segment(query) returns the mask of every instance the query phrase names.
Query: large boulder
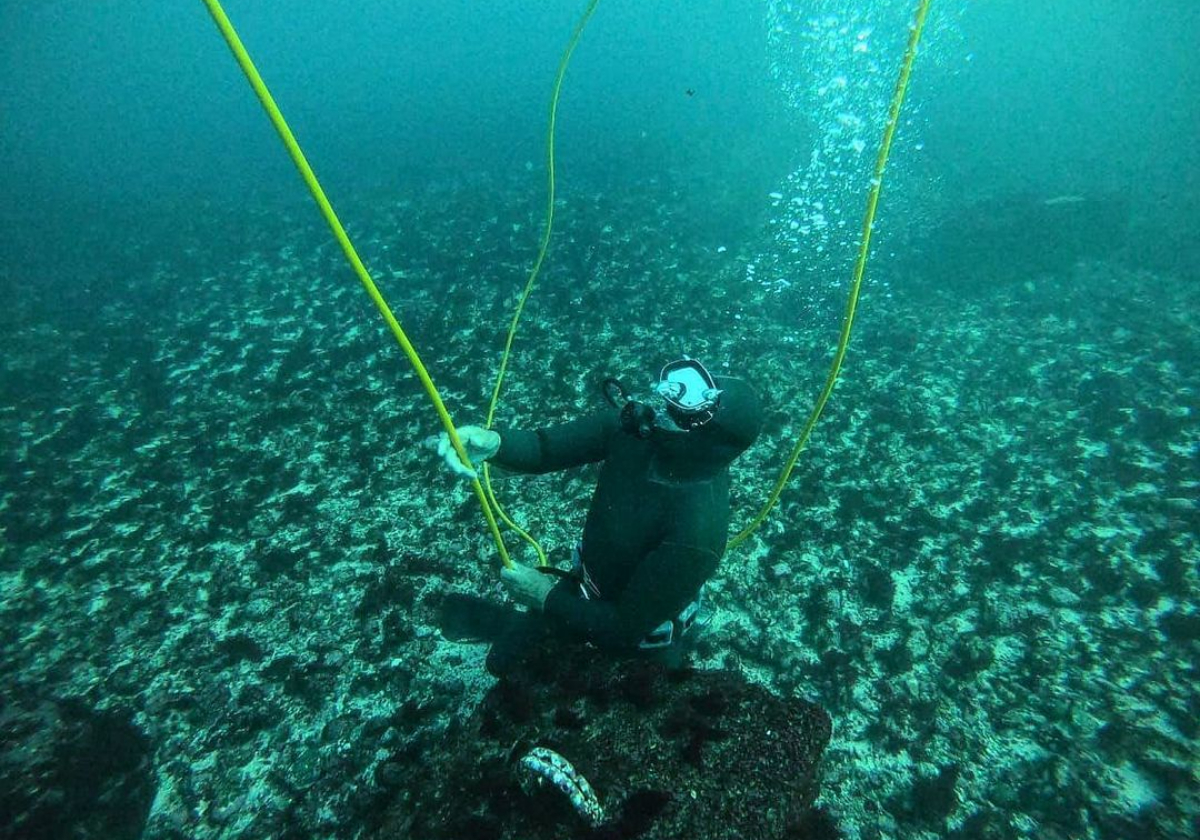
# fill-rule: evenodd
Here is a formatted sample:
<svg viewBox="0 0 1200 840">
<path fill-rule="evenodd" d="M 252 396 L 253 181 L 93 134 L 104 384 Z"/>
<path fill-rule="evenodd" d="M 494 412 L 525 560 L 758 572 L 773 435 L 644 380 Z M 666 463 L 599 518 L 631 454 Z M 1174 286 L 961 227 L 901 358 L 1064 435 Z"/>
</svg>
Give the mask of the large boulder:
<svg viewBox="0 0 1200 840">
<path fill-rule="evenodd" d="M 79 700 L 34 699 L 28 696 L 20 700 L 7 698 L 0 707 L 0 838 L 52 840 L 58 838 L 102 838 L 106 840 L 136 840 L 141 837 L 156 790 L 149 740 L 124 712 L 98 710 Z"/>
<path fill-rule="evenodd" d="M 803 700 L 782 698 L 733 671 L 670 670 L 648 662 L 611 659 L 577 647 L 541 647 L 491 689 L 473 715 L 440 744 L 427 748 L 416 767 L 410 752 L 391 768 L 402 792 L 376 836 L 492 840 L 580 837 L 670 839 L 701 837 L 713 840 L 834 837 L 837 832 L 828 816 L 815 808 L 820 756 L 830 737 L 830 721 L 824 710 Z M 563 790 L 586 796 L 562 778 L 530 784 L 529 761 L 521 762 L 537 747 L 564 759 L 569 771 L 588 781 L 603 816 L 594 819 Z"/>
</svg>

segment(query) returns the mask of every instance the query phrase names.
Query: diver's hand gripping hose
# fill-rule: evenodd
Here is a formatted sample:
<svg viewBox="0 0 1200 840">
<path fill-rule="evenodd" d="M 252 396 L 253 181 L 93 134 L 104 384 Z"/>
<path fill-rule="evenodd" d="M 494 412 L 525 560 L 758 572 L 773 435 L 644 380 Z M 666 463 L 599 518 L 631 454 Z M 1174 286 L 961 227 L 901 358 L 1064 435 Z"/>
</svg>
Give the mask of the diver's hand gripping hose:
<svg viewBox="0 0 1200 840">
<path fill-rule="evenodd" d="M 472 463 L 481 463 L 494 456 L 500 448 L 501 441 L 499 433 L 478 426 L 462 426 L 456 430 Z M 436 451 L 438 456 L 442 458 L 451 472 L 464 479 L 472 480 L 477 477 L 476 471 L 462 462 L 450 441 L 445 431 L 424 440 L 423 444 L 426 448 Z"/>
</svg>

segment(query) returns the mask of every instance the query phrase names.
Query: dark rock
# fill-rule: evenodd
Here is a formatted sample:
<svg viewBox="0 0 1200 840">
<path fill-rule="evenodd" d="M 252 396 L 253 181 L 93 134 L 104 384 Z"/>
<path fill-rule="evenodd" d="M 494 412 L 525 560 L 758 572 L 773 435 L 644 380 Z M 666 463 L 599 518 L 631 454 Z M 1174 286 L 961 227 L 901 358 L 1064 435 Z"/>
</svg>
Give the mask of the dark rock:
<svg viewBox="0 0 1200 840">
<path fill-rule="evenodd" d="M 263 540 L 256 545 L 256 549 L 253 555 L 259 568 L 268 576 L 287 575 L 295 572 L 302 559 L 302 554 L 300 549 L 277 542 L 273 543 Z"/>
<path fill-rule="evenodd" d="M 137 840 L 143 833 L 156 790 L 149 741 L 124 712 L 95 710 L 79 700 L 7 702 L 0 712 L 0 839 L 102 837 L 108 840 Z"/>
<path fill-rule="evenodd" d="M 385 781 L 399 785 L 392 810 L 378 829 L 377 837 L 410 836 L 431 840 L 483 836 L 499 839 L 581 837 L 597 840 L 639 837 L 653 840 L 698 837 L 714 840 L 837 837 L 836 828 L 828 815 L 812 815 L 820 756 L 830 736 L 830 719 L 820 708 L 802 700 L 781 698 L 732 671 L 674 671 L 643 661 L 615 660 L 575 646 L 541 645 L 491 689 L 472 718 L 434 751 L 424 752 L 425 765 L 398 778 L 381 769 Z M 610 821 L 589 832 L 562 795 L 550 790 L 528 798 L 517 786 L 514 763 L 534 745 L 547 747 L 563 755 L 593 785 Z M 802 825 L 811 827 L 808 834 L 795 833 Z"/>
<path fill-rule="evenodd" d="M 1165 547 L 1165 554 L 1154 561 L 1155 572 L 1168 592 L 1175 595 L 1185 594 L 1187 590 L 1187 564 L 1183 558 L 1179 549 L 1173 542 L 1168 542 Z M 1143 545 L 1139 541 L 1139 546 Z"/>
<path fill-rule="evenodd" d="M 1200 638 L 1200 613 L 1173 610 L 1160 616 L 1158 620 L 1158 626 L 1165 636 L 1173 641 L 1179 642 L 1194 641 Z"/>
<path fill-rule="evenodd" d="M 1098 812 L 1094 814 L 1098 836 L 1106 839 L 1123 840 L 1127 838 L 1138 838 L 1138 840 L 1176 840 L 1178 835 L 1168 831 L 1158 824 L 1157 815 L 1152 808 L 1132 815 Z"/>
<path fill-rule="evenodd" d="M 226 637 L 217 642 L 216 651 L 224 657 L 229 665 L 235 665 L 242 661 L 260 662 L 264 656 L 264 651 L 258 643 L 245 634 L 238 633 Z"/>
<path fill-rule="evenodd" d="M 1156 604 L 1161 596 L 1161 586 L 1153 580 L 1143 578 L 1139 578 L 1130 583 L 1128 590 L 1128 594 L 1133 603 L 1141 609 L 1146 609 Z"/>
<path fill-rule="evenodd" d="M 973 636 L 960 638 L 953 647 L 943 667 L 943 671 L 948 675 L 960 679 L 971 677 L 987 668 L 993 663 L 995 655 L 990 643 Z"/>
<path fill-rule="evenodd" d="M 1001 495 L 1008 491 L 1014 484 L 1019 475 L 1019 469 L 1005 450 L 999 450 L 992 453 L 981 461 L 981 472 L 980 479 L 990 492 Z"/>
<path fill-rule="evenodd" d="M 1083 576 L 1095 594 L 1101 597 L 1113 596 L 1119 593 L 1128 580 L 1128 574 L 1116 567 L 1103 551 L 1096 549 L 1086 554 L 1082 570 Z"/>
<path fill-rule="evenodd" d="M 1134 412 L 1135 424 L 1139 438 L 1151 444 L 1168 444 L 1178 439 L 1186 425 L 1188 416 L 1174 414 L 1158 406 L 1141 406 Z"/>
<path fill-rule="evenodd" d="M 940 768 L 937 775 L 930 777 L 920 777 L 914 784 L 911 791 L 911 804 L 914 815 L 927 823 L 940 824 L 954 811 L 958 803 L 958 796 L 956 788 L 959 772 L 958 765 L 948 765 Z"/>
<path fill-rule="evenodd" d="M 399 787 L 405 779 L 407 771 L 404 765 L 400 761 L 392 760 L 379 764 L 374 771 L 374 782 L 380 789 L 389 789 Z"/>
<path fill-rule="evenodd" d="M 882 649 L 877 652 L 877 658 L 888 674 L 895 676 L 903 675 L 912 670 L 914 663 L 914 658 L 910 649 L 903 639 L 892 647 Z"/>
<path fill-rule="evenodd" d="M 828 682 L 836 684 L 848 691 L 852 688 L 860 670 L 853 657 L 849 652 L 836 648 L 830 648 L 821 652 L 819 659 L 818 676 Z"/>
<path fill-rule="evenodd" d="M 266 690 L 260 683 L 249 683 L 239 691 L 234 702 L 229 706 L 227 730 L 231 739 L 237 743 L 244 743 L 278 723 L 281 714 L 279 707 L 268 699 Z"/>
<path fill-rule="evenodd" d="M 842 835 L 835 819 L 826 807 L 818 805 L 809 810 L 792 828 L 787 837 L 791 840 L 841 840 Z"/>
<path fill-rule="evenodd" d="M 583 714 L 568 707 L 560 707 L 555 711 L 553 719 L 556 726 L 561 728 L 577 730 L 582 729 L 586 722 Z"/>
<path fill-rule="evenodd" d="M 985 566 L 984 578 L 1007 583 L 1014 583 L 1020 579 L 1017 569 L 1019 563 L 1029 560 L 1032 554 L 1028 541 L 1008 534 L 992 531 L 984 531 L 980 536 L 979 558 Z"/>
<path fill-rule="evenodd" d="M 1109 431 L 1123 424 L 1127 419 L 1123 409 L 1129 405 L 1131 400 L 1132 383 L 1129 378 L 1108 371 L 1101 371 L 1087 375 L 1081 379 L 1077 387 L 1077 401 L 1089 410 L 1089 418 L 1099 430 Z"/>
<path fill-rule="evenodd" d="M 890 572 L 886 569 L 878 566 L 868 565 L 864 571 L 862 585 L 862 593 L 864 601 L 871 606 L 884 610 L 890 610 L 894 601 L 895 591 L 895 582 Z"/>
<path fill-rule="evenodd" d="M 990 809 L 972 814 L 966 818 L 961 826 L 947 835 L 947 840 L 1007 840 L 1011 835 L 1011 828 L 1002 812 Z"/>
<path fill-rule="evenodd" d="M 384 537 L 380 537 L 371 552 L 383 566 L 378 572 L 376 577 L 368 583 L 355 610 L 356 618 L 367 619 L 393 608 L 412 609 L 428 578 L 445 576 L 446 570 L 435 558 L 413 553 L 404 553 L 393 559 Z"/>
<path fill-rule="evenodd" d="M 335 675 L 330 669 L 314 661 L 303 662 L 295 655 L 289 654 L 276 658 L 262 668 L 261 673 L 263 677 L 271 681 L 280 683 L 285 694 L 299 699 L 312 708 L 318 707 L 332 687 Z"/>
<path fill-rule="evenodd" d="M 673 798 L 669 792 L 660 790 L 645 790 L 634 793 L 623 803 L 620 817 L 590 834 L 589 840 L 621 840 L 641 837 L 647 832 L 659 815 L 671 802 Z"/>
<path fill-rule="evenodd" d="M 404 614 L 398 611 L 389 612 L 381 623 L 382 634 L 381 641 L 381 651 L 385 654 L 400 648 L 403 644 L 410 641 L 416 637 L 416 633 L 409 618 Z"/>
</svg>

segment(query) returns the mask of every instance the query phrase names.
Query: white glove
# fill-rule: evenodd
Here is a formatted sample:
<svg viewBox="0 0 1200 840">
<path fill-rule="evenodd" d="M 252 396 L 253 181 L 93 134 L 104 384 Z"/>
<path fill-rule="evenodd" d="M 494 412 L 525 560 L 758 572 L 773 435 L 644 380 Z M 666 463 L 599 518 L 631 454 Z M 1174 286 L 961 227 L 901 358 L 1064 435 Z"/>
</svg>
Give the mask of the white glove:
<svg viewBox="0 0 1200 840">
<path fill-rule="evenodd" d="M 533 567 L 516 564 L 512 567 L 501 569 L 501 580 L 512 600 L 538 611 L 543 610 L 546 598 L 559 579 L 541 572 Z"/>
<path fill-rule="evenodd" d="M 498 433 L 478 426 L 462 426 L 456 430 L 470 460 L 474 463 L 480 463 L 495 455 L 500 448 L 501 440 Z M 452 444 L 447 433 L 443 431 L 438 435 L 427 438 L 424 442 L 427 448 L 434 449 L 454 474 L 460 477 L 473 480 L 478 477 L 475 471 L 462 462 Z"/>
</svg>

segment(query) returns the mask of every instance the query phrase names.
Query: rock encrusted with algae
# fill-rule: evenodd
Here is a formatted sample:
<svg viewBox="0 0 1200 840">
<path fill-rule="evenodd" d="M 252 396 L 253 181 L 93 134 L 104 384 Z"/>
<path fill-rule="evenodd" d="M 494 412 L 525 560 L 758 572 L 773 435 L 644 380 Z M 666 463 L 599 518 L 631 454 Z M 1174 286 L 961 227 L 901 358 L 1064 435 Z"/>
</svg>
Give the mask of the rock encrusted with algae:
<svg viewBox="0 0 1200 840">
<path fill-rule="evenodd" d="M 779 697 L 733 670 L 669 670 L 647 662 L 609 659 L 591 650 L 551 644 L 532 649 L 524 662 L 490 689 L 474 715 L 425 757 L 375 837 L 556 839 L 579 828 L 579 814 L 592 826 L 587 837 L 659 839 L 702 836 L 708 840 L 793 838 L 800 826 L 831 825 L 829 817 L 813 807 L 817 795 L 819 758 L 830 737 L 830 718 L 818 707 L 801 699 Z M 532 798 L 519 794 L 513 763 L 519 774 L 533 772 L 550 782 L 534 788 Z"/>
<path fill-rule="evenodd" d="M 127 708 L 99 708 L 83 697 L 53 698 L 40 688 L 7 684 L 0 697 L 0 840 L 32 838 L 103 837 L 112 840 L 137 840 L 143 836 L 156 787 L 152 763 L 152 745 L 144 732 L 135 724 Z"/>
</svg>

